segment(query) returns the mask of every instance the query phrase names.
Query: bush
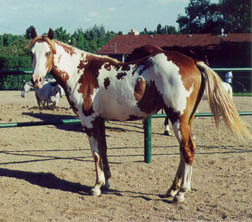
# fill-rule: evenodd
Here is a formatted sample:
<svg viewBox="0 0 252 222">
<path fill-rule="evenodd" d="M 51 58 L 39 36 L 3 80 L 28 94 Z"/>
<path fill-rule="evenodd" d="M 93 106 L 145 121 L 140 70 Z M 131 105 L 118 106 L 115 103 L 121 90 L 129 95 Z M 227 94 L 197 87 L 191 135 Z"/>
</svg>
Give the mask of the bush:
<svg viewBox="0 0 252 222">
<path fill-rule="evenodd" d="M 32 66 L 31 61 L 31 57 L 29 56 L 6 56 L 0 55 L 0 70 L 14 70 L 12 69 L 18 70 L 22 69 L 23 70 L 27 69 L 31 69 Z"/>
</svg>

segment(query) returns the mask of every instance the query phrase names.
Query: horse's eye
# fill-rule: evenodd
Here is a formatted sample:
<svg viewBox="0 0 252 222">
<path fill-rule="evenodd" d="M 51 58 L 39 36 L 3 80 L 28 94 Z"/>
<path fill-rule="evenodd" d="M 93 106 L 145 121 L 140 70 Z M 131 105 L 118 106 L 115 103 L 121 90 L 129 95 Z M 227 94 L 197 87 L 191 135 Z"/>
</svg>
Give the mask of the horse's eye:
<svg viewBox="0 0 252 222">
<path fill-rule="evenodd" d="M 50 56 L 51 52 L 47 52 L 46 55 L 48 58 Z"/>
</svg>

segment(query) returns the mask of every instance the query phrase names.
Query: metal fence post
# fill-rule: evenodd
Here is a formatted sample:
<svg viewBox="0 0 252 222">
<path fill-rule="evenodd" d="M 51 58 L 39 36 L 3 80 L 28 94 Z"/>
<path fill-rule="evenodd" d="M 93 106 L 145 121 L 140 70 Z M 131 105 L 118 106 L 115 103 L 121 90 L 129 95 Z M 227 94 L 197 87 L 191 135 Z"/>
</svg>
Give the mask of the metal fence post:
<svg viewBox="0 0 252 222">
<path fill-rule="evenodd" d="M 152 150 L 151 145 L 151 116 L 147 118 L 144 121 L 144 161 L 147 163 L 151 163 Z"/>
</svg>

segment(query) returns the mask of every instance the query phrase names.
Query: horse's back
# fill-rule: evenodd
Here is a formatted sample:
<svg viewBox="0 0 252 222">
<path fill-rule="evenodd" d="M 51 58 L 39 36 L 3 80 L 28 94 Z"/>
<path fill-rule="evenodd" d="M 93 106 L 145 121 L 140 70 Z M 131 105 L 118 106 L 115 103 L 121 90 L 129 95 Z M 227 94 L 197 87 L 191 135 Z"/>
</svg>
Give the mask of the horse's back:
<svg viewBox="0 0 252 222">
<path fill-rule="evenodd" d="M 156 54 L 164 51 L 158 46 L 154 45 L 145 45 L 134 49 L 132 53 L 127 57 L 126 58 L 125 62 L 130 62 L 141 59 L 145 58 L 154 54 Z"/>
<path fill-rule="evenodd" d="M 105 68 L 99 70 L 97 87 L 99 86 L 94 97 L 93 105 L 95 111 L 101 113 L 102 117 L 110 119 L 123 120 L 133 119 L 137 117 L 144 118 L 156 112 L 165 105 L 166 107 L 170 107 L 181 113 L 186 109 L 187 97 L 194 93 L 194 89 L 199 89 L 201 79 L 199 77 L 200 73 L 195 64 L 193 59 L 177 52 L 159 52 L 139 61 L 136 63 L 124 64 L 113 67 L 113 64 L 110 65 L 109 70 Z"/>
</svg>

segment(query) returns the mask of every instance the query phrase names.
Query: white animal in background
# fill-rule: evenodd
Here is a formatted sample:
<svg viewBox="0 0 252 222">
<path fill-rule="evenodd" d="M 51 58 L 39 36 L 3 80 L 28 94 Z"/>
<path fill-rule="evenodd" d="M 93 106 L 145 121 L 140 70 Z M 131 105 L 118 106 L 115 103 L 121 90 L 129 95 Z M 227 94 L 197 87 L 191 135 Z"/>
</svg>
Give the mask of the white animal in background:
<svg viewBox="0 0 252 222">
<path fill-rule="evenodd" d="M 33 87 L 33 85 L 31 81 L 29 81 L 24 84 L 21 94 L 22 97 L 25 97 L 28 92 L 32 90 L 35 90 L 35 96 L 39 107 L 45 107 L 49 108 L 50 104 L 52 108 L 55 108 L 58 104 L 59 100 L 60 96 L 61 98 L 64 94 L 63 90 L 56 81 L 52 82 L 44 81 L 43 87 L 38 89 Z"/>
</svg>

